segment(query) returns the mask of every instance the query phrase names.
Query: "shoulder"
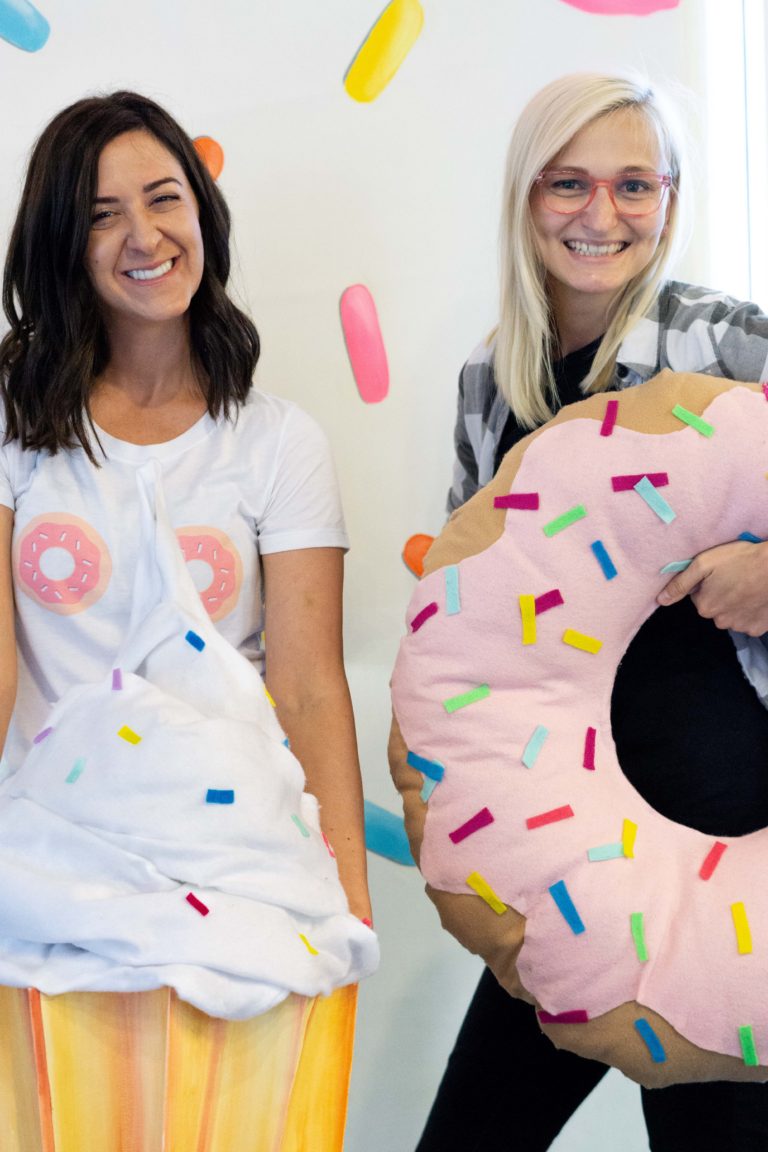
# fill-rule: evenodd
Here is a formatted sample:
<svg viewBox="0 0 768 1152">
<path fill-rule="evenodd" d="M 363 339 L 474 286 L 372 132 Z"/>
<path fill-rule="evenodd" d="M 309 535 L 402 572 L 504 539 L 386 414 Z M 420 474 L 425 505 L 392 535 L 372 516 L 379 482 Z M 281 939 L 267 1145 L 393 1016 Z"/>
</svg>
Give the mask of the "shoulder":
<svg viewBox="0 0 768 1152">
<path fill-rule="evenodd" d="M 733 316 L 735 322 L 740 314 L 763 315 L 757 305 L 748 301 L 742 301 L 727 293 L 707 287 L 676 281 L 667 281 L 662 287 L 651 315 L 664 327 L 684 330 L 698 322 L 719 324 Z"/>
<path fill-rule="evenodd" d="M 494 371 L 495 340 L 490 339 L 481 342 L 475 347 L 462 368 L 460 379 L 460 389 L 465 412 L 478 414 L 487 413 L 496 394 L 496 385 Z"/>
<path fill-rule="evenodd" d="M 318 422 L 298 405 L 289 399 L 253 388 L 233 419 L 228 422 L 234 436 L 250 445 L 265 451 L 271 450 L 278 451 L 286 445 L 312 441 L 323 444 L 327 443 L 327 439 Z"/>
</svg>

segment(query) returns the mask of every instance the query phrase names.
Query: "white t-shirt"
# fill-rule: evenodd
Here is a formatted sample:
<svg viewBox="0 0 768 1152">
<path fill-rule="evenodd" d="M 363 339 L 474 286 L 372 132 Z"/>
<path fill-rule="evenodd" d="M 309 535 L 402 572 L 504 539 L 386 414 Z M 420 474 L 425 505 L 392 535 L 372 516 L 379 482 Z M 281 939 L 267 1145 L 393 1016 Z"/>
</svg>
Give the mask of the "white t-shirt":
<svg viewBox="0 0 768 1152">
<path fill-rule="evenodd" d="M 22 761 L 49 708 L 73 684 L 94 681 L 108 673 L 130 620 L 140 527 L 136 471 L 153 458 L 160 464 L 168 513 L 204 605 L 221 634 L 263 672 L 260 555 L 312 547 L 349 547 L 328 442 L 315 422 L 291 402 L 254 390 L 233 420 L 213 420 L 206 414 L 180 437 L 158 445 L 138 446 L 98 432 L 107 458 L 94 468 L 81 448 L 57 453 L 22 451 L 16 442 L 0 447 L 0 502 L 15 511 L 13 558 L 19 673 L 17 704 L 5 749 L 6 770 L 14 770 Z"/>
</svg>

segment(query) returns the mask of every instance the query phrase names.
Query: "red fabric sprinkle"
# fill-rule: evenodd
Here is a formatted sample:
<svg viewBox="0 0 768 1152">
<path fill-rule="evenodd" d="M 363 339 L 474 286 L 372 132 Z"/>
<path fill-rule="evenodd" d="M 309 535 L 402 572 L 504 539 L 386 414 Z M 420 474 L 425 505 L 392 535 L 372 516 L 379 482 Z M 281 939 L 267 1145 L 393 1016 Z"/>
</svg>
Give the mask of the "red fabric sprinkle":
<svg viewBox="0 0 768 1152">
<path fill-rule="evenodd" d="M 564 602 L 561 592 L 557 589 L 553 589 L 535 598 L 535 613 L 538 615 L 550 609 L 563 604 Z"/>
<path fill-rule="evenodd" d="M 583 759 L 583 767 L 588 770 L 595 770 L 595 757 L 596 729 L 592 727 L 588 727 L 586 732 Z"/>
<path fill-rule="evenodd" d="M 438 606 L 436 602 L 432 602 L 427 605 L 415 616 L 411 622 L 412 633 L 418 631 L 426 621 L 438 612 Z"/>
<path fill-rule="evenodd" d="M 539 493 L 511 493 L 503 496 L 498 496 L 494 498 L 494 507 L 504 509 L 531 510 L 537 510 L 539 507 Z"/>
<path fill-rule="evenodd" d="M 727 845 L 717 840 L 703 862 L 699 871 L 699 875 L 702 880 L 708 880 L 712 875 L 727 847 Z"/>
<path fill-rule="evenodd" d="M 526 827 L 531 830 L 575 816 L 570 805 L 566 805 L 537 815 L 526 819 Z"/>
<path fill-rule="evenodd" d="M 651 484 L 656 488 L 668 485 L 669 481 L 667 472 L 661 472 L 659 473 L 646 473 L 627 475 L 618 475 L 611 478 L 612 487 L 615 492 L 633 490 L 639 481 L 646 477 Z"/>
<path fill-rule="evenodd" d="M 209 914 L 210 909 L 192 893 L 186 895 L 186 901 L 197 911 L 202 915 L 205 916 Z"/>
<path fill-rule="evenodd" d="M 586 1023 L 590 1020 L 586 1010 L 572 1010 L 554 1014 L 541 1010 L 537 1010 L 537 1016 L 541 1024 L 575 1024 Z"/>
<path fill-rule="evenodd" d="M 600 436 L 609 436 L 612 434 L 616 421 L 618 411 L 619 401 L 615 399 L 607 401 L 604 418 L 600 430 Z"/>
<path fill-rule="evenodd" d="M 453 843 L 458 843 L 469 836 L 492 823 L 494 818 L 488 808 L 484 807 L 457 829 L 449 833 L 449 837 Z"/>
</svg>

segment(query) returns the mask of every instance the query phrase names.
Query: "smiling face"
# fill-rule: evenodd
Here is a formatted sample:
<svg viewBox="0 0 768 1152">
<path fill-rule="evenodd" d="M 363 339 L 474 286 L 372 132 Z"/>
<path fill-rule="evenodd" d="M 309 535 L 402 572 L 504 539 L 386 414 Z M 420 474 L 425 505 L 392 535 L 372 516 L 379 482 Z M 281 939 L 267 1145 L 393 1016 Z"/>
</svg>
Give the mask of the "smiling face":
<svg viewBox="0 0 768 1152">
<path fill-rule="evenodd" d="M 139 129 L 118 136 L 105 146 L 99 158 L 98 184 L 85 260 L 86 268 L 100 302 L 109 331 L 119 326 L 177 321 L 186 314 L 203 276 L 204 255 L 197 202 L 180 162 L 152 134 Z"/>
<path fill-rule="evenodd" d="M 531 192 L 530 206 L 537 250 L 545 268 L 556 321 L 569 307 L 582 311 L 586 308 L 606 315 L 611 304 L 624 287 L 648 265 L 657 249 L 667 218 L 671 193 L 666 194 L 658 210 L 646 216 L 636 217 L 621 215 L 611 201 L 607 188 L 600 186 L 590 206 L 572 215 L 563 215 L 547 209 L 537 188 Z M 581 169 L 597 180 L 610 179 L 626 171 L 666 173 L 670 163 L 663 153 L 655 129 L 639 110 L 625 109 L 599 118 L 586 126 L 548 163 L 547 168 Z"/>
</svg>

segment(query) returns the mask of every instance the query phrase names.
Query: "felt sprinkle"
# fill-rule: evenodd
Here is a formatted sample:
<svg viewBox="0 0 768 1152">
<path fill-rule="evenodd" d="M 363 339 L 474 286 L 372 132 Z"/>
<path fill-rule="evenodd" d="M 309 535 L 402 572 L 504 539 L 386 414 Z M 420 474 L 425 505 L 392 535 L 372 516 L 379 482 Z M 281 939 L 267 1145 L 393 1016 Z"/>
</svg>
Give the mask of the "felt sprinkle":
<svg viewBox="0 0 768 1152">
<path fill-rule="evenodd" d="M 188 893 L 185 899 L 191 906 L 203 916 L 209 915 L 210 909 L 192 893 Z"/>
<path fill-rule="evenodd" d="M 537 1017 L 541 1024 L 580 1024 L 589 1022 L 588 1012 L 582 1009 L 580 1010 L 571 1010 L 553 1014 L 543 1010 L 537 1010 Z"/>
<path fill-rule="evenodd" d="M 764 542 L 764 539 L 749 532 L 741 532 L 737 538 L 738 540 L 753 543 L 759 543 Z"/>
<path fill-rule="evenodd" d="M 680 405 L 675 405 L 672 410 L 672 414 L 681 421 L 693 428 L 702 435 L 706 437 L 711 437 L 714 432 L 714 427 L 699 416 L 693 413 Z"/>
<path fill-rule="evenodd" d="M 123 689 L 123 682 L 121 669 L 117 668 L 112 671 L 112 691 L 119 691 Z"/>
<path fill-rule="evenodd" d="M 564 881 L 559 881 L 549 887 L 549 891 L 558 908 L 574 934 L 582 934 L 585 930 L 585 926 L 578 913 L 573 903 Z"/>
<path fill-rule="evenodd" d="M 432 761 L 409 750 L 406 759 L 407 764 L 416 769 L 437 782 L 442 781 L 445 771 L 444 766 L 438 762 Z"/>
<path fill-rule="evenodd" d="M 602 646 L 602 641 L 586 635 L 572 629 L 566 629 L 563 635 L 562 639 L 564 643 L 570 646 L 589 653 L 594 654 L 598 653 Z"/>
<path fill-rule="evenodd" d="M 666 1054 L 662 1044 L 658 1036 L 648 1021 L 643 1018 L 639 1018 L 634 1023 L 635 1028 L 647 1047 L 653 1063 L 664 1063 L 666 1060 Z"/>
<path fill-rule="evenodd" d="M 737 902 L 731 905 L 731 909 L 737 941 L 737 946 L 739 954 L 744 955 L 752 953 L 752 943 L 751 932 L 745 909 L 744 902 Z"/>
<path fill-rule="evenodd" d="M 454 844 L 456 844 L 478 831 L 492 823 L 494 819 L 488 808 L 484 807 L 463 824 L 453 831 L 449 833 L 449 837 Z"/>
<path fill-rule="evenodd" d="M 276 704 L 273 698 L 265 684 L 264 686 L 264 692 L 269 703 L 271 707 L 276 708 Z"/>
<path fill-rule="evenodd" d="M 596 729 L 593 727 L 588 727 L 586 731 L 583 756 L 583 767 L 588 770 L 595 770 L 595 759 Z"/>
<path fill-rule="evenodd" d="M 464 707 L 486 698 L 490 695 L 490 687 L 486 684 L 482 684 L 464 693 L 448 699 L 443 702 L 444 709 L 450 714 L 455 712 Z"/>
<path fill-rule="evenodd" d="M 622 842 L 601 845 L 588 849 L 587 854 L 589 862 L 602 862 L 608 860 L 620 858 L 624 858 L 624 847 Z"/>
<path fill-rule="evenodd" d="M 479 872 L 473 872 L 467 878 L 466 883 L 470 887 L 500 916 L 507 910 L 506 905 L 502 902 L 488 883 Z"/>
<path fill-rule="evenodd" d="M 205 642 L 198 634 L 191 630 L 188 630 L 185 636 L 185 641 L 198 651 L 202 651 L 205 646 Z"/>
<path fill-rule="evenodd" d="M 426 778 L 420 794 L 420 798 L 424 803 L 428 803 L 433 791 L 437 786 L 437 781 Z"/>
<path fill-rule="evenodd" d="M 602 541 L 596 539 L 590 546 L 597 560 L 606 579 L 611 581 L 617 574 L 617 570 L 609 554 Z"/>
<path fill-rule="evenodd" d="M 587 515 L 586 510 L 583 505 L 577 505 L 553 520 L 544 525 L 543 529 L 545 536 L 550 538 Z"/>
<path fill-rule="evenodd" d="M 634 854 L 635 842 L 638 829 L 637 824 L 627 818 L 623 822 L 622 841 L 624 856 L 627 858 L 634 858 Z"/>
<path fill-rule="evenodd" d="M 298 933 L 300 938 L 310 954 L 314 956 L 319 955 L 318 950 L 313 947 L 306 936 L 302 933 Z"/>
<path fill-rule="evenodd" d="M 445 610 L 447 615 L 454 615 L 460 613 L 461 607 L 459 580 L 459 570 L 457 565 L 449 565 L 444 569 L 445 589 Z"/>
<path fill-rule="evenodd" d="M 752 1026 L 739 1026 L 739 1037 L 744 1063 L 747 1066 L 759 1066 L 759 1060 Z"/>
<path fill-rule="evenodd" d="M 692 562 L 692 558 L 684 560 L 669 562 L 660 569 L 660 574 L 672 574 L 681 572 L 688 568 Z"/>
<path fill-rule="evenodd" d="M 523 764 L 528 768 L 533 768 L 548 735 L 550 731 L 544 726 L 538 725 L 529 739 L 523 751 L 521 758 Z"/>
<path fill-rule="evenodd" d="M 705 881 L 709 880 L 728 846 L 720 841 L 716 841 L 703 862 L 699 871 L 699 877 Z"/>
<path fill-rule="evenodd" d="M 310 833 L 305 824 L 297 814 L 292 814 L 291 818 L 303 837 L 308 838 L 310 837 Z"/>
<path fill-rule="evenodd" d="M 619 403 L 617 399 L 607 400 L 604 417 L 600 429 L 600 435 L 606 437 L 612 434 L 617 418 Z"/>
<path fill-rule="evenodd" d="M 525 594 L 519 594 L 519 602 L 522 624 L 522 641 L 523 645 L 532 645 L 536 643 L 536 610 L 535 599 L 533 595 Z"/>
<path fill-rule="evenodd" d="M 762 383 L 762 391 L 767 401 L 768 399 L 768 383 Z"/>
<path fill-rule="evenodd" d="M 206 798 L 206 803 L 212 804 L 229 805 L 234 803 L 235 797 L 235 793 L 233 789 L 211 789 L 207 789 Z"/>
<path fill-rule="evenodd" d="M 647 477 L 642 477 L 634 487 L 634 491 L 638 493 L 655 514 L 665 523 L 670 523 L 676 518 L 676 514 L 666 500 L 661 496 L 653 485 L 648 481 Z"/>
<path fill-rule="evenodd" d="M 330 856 L 335 859 L 335 853 L 333 848 L 326 834 L 323 831 L 322 838 Z"/>
<path fill-rule="evenodd" d="M 649 957 L 645 940 L 644 931 L 643 913 L 631 913 L 630 918 L 631 932 L 637 955 L 638 960 L 642 963 L 647 962 Z"/>
<path fill-rule="evenodd" d="M 436 602 L 432 602 L 427 605 L 415 616 L 411 622 L 411 628 L 414 633 L 418 631 L 428 619 L 438 612 L 438 606 Z"/>
<path fill-rule="evenodd" d="M 668 485 L 669 481 L 667 472 L 653 473 L 647 473 L 618 475 L 611 477 L 612 490 L 616 492 L 633 490 L 638 482 L 645 477 L 655 488 Z"/>
<path fill-rule="evenodd" d="M 535 598 L 535 609 L 537 615 L 563 604 L 564 600 L 559 589 L 553 589 Z"/>
<path fill-rule="evenodd" d="M 116 734 L 130 744 L 136 745 L 141 741 L 142 737 L 136 733 L 135 733 L 129 726 L 125 725 Z"/>
<path fill-rule="evenodd" d="M 575 816 L 570 805 L 566 805 L 539 814 L 526 819 L 526 827 L 531 830 L 564 820 Z"/>
<path fill-rule="evenodd" d="M 77 759 L 75 763 L 66 778 L 66 783 L 73 783 L 77 781 L 85 768 L 86 762 L 86 758 L 82 757 Z"/>
<path fill-rule="evenodd" d="M 503 496 L 498 496 L 494 498 L 494 507 L 502 509 L 531 510 L 537 510 L 539 507 L 539 493 L 511 493 Z"/>
<path fill-rule="evenodd" d="M 33 739 L 32 743 L 36 745 L 40 743 L 46 739 L 54 730 L 52 726 L 49 726 L 44 729 L 38 733 Z"/>
</svg>

